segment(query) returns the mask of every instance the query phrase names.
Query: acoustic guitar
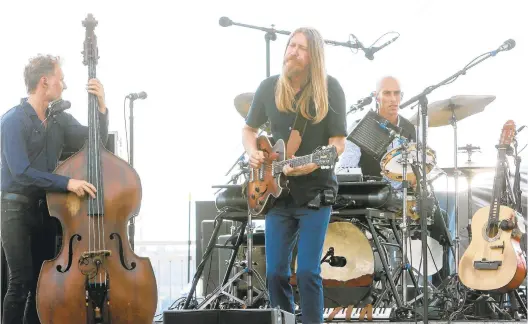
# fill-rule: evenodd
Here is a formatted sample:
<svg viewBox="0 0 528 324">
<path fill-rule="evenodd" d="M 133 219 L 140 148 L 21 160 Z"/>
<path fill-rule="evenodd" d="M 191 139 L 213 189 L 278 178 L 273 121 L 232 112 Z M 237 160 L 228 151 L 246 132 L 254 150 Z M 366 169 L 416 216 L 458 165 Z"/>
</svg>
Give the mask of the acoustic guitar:
<svg viewBox="0 0 528 324">
<path fill-rule="evenodd" d="M 500 204 L 506 189 L 504 185 L 506 175 L 506 153 L 515 134 L 515 123 L 509 119 L 503 127 L 499 145 L 497 146 L 498 156 L 493 188 L 491 205 L 481 208 L 473 215 L 471 227 L 472 237 L 470 244 L 460 260 L 459 267 L 459 278 L 465 286 L 474 290 L 487 291 L 494 291 L 504 293 L 518 288 L 527 275 L 526 262 L 520 246 L 520 240 L 524 230 L 524 220 L 520 214 L 510 207 Z"/>
<path fill-rule="evenodd" d="M 250 213 L 255 216 L 264 215 L 271 207 L 274 201 L 282 195 L 288 192 L 287 181 L 285 176 L 282 172 L 284 166 L 289 164 L 293 167 L 303 166 L 310 163 L 314 163 L 322 169 L 330 169 L 334 167 L 338 157 L 336 148 L 333 146 L 324 146 L 317 149 L 311 154 L 290 159 L 286 159 L 286 146 L 284 140 L 278 140 L 273 147 L 266 136 L 260 136 L 257 140 L 257 146 L 258 150 L 263 151 L 265 156 L 265 162 L 258 168 L 250 168 L 249 173 L 249 178 L 247 184 L 248 208 Z"/>
</svg>

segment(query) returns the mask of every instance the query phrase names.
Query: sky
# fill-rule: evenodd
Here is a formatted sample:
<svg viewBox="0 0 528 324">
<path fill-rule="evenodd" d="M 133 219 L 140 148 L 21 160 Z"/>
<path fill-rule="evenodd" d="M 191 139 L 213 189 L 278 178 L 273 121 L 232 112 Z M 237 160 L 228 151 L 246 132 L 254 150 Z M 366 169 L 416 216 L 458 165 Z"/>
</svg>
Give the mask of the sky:
<svg viewBox="0 0 528 324">
<path fill-rule="evenodd" d="M 110 118 L 110 130 L 119 132 L 121 158 L 126 159 L 125 118 L 128 126 L 128 106 L 124 116 L 123 99 L 129 93 L 145 91 L 148 99 L 136 101 L 134 107 L 134 165 L 141 178 L 143 190 L 142 208 L 138 217 L 137 240 L 186 240 L 189 192 L 192 200 L 212 200 L 214 191 L 209 187 L 229 181 L 224 175 L 242 152 L 241 132 L 244 122 L 233 106 L 235 95 L 254 91 L 266 76 L 266 45 L 263 31 L 238 26 L 220 27 L 218 18 L 225 16 L 237 23 L 289 31 L 301 26 L 311 26 L 319 29 L 325 39 L 346 43 L 352 33 L 365 45 L 369 45 L 385 33 L 395 31 L 401 35 L 396 41 L 375 54 L 374 60 L 368 60 L 362 52 L 334 46 L 326 46 L 327 72 L 339 80 L 345 92 L 347 107 L 374 91 L 377 79 L 385 75 L 394 75 L 400 79 L 405 96 L 404 101 L 456 73 L 477 56 L 495 49 L 508 39 L 516 40 L 516 48 L 482 62 L 450 85 L 439 88 L 429 95 L 429 103 L 458 95 L 492 95 L 497 97 L 482 113 L 458 122 L 458 146 L 469 144 L 481 147 L 482 153 L 476 153 L 472 159 L 486 165 L 494 166 L 496 149 L 502 127 L 509 118 L 515 120 L 518 126 L 528 123 L 524 98 L 528 51 L 525 19 L 521 1 L 327 1 L 222 1 L 94 1 L 85 2 L 52 0 L 3 2 L 0 9 L 0 33 L 2 37 L 0 90 L 0 114 L 16 105 L 25 92 L 22 71 L 29 58 L 38 53 L 48 53 L 61 56 L 68 89 L 62 96 L 73 103 L 70 113 L 82 123 L 87 123 L 87 95 L 84 88 L 88 76 L 87 67 L 82 64 L 84 33 L 82 21 L 91 12 L 99 23 L 96 29 L 100 57 L 96 72 L 105 89 Z M 453 129 L 449 126 L 429 128 L 429 146 L 435 150 L 439 168 L 453 166 Z M 279 74 L 287 36 L 277 34 L 277 40 L 270 43 L 271 74 Z M 349 121 L 363 117 L 365 111 L 349 115 Z M 401 111 L 403 116 L 410 117 L 416 112 L 407 108 Z M 518 139 L 522 144 L 528 141 L 526 130 Z M 377 45 L 389 39 L 386 35 Z M 459 164 L 466 158 L 462 154 Z"/>
</svg>

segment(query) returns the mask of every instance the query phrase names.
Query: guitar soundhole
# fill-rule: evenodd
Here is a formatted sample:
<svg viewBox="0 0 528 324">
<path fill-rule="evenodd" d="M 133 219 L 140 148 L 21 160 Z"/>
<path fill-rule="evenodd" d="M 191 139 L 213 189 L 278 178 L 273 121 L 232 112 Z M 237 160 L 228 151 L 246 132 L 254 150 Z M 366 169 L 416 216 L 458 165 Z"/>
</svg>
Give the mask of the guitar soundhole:
<svg viewBox="0 0 528 324">
<path fill-rule="evenodd" d="M 489 223 L 486 227 L 486 234 L 487 238 L 492 239 L 496 237 L 499 233 L 499 227 L 498 223 L 490 224 Z"/>
</svg>

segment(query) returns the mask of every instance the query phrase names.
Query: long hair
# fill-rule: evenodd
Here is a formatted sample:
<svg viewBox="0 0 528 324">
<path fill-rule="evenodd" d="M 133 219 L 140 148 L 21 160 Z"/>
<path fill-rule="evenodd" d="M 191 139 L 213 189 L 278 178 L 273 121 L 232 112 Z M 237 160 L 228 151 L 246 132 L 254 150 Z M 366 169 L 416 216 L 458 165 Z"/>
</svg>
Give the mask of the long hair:
<svg viewBox="0 0 528 324">
<path fill-rule="evenodd" d="M 300 109 L 302 116 L 308 120 L 312 120 L 314 124 L 323 120 L 327 114 L 329 108 L 328 97 L 327 78 L 325 66 L 324 49 L 324 41 L 320 33 L 316 29 L 304 27 L 295 30 L 290 36 L 288 43 L 289 44 L 293 36 L 298 33 L 303 33 L 307 39 L 308 43 L 308 51 L 310 62 L 309 66 L 308 81 L 301 94 L 297 104 L 297 109 Z M 275 91 L 275 100 L 278 110 L 282 112 L 297 112 L 294 106 L 296 94 L 287 75 L 283 71 L 278 80 Z M 310 110 L 310 106 L 313 99 L 315 111 L 315 116 Z"/>
</svg>

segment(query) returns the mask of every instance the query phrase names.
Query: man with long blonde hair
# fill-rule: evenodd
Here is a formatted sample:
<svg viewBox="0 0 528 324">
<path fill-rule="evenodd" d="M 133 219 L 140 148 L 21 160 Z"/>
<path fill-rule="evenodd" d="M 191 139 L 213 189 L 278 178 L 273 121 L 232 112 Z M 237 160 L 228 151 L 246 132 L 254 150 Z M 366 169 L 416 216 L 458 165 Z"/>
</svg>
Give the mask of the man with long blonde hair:
<svg viewBox="0 0 528 324">
<path fill-rule="evenodd" d="M 319 146 L 334 145 L 339 155 L 343 152 L 346 134 L 346 124 L 345 97 L 342 88 L 336 79 L 326 74 L 324 55 L 324 41 L 319 32 L 312 28 L 299 28 L 291 34 L 285 52 L 282 73 L 268 78 L 262 81 L 256 92 L 243 129 L 243 143 L 250 160 L 251 167 L 258 168 L 264 161 L 264 154 L 257 149 L 256 141 L 258 128 L 269 120 L 273 139 L 288 141 L 297 124 L 296 120 L 305 120 L 304 127 L 299 131 L 300 145 L 292 155 L 300 156 L 310 154 Z M 298 244 L 296 278 L 300 294 L 300 303 L 303 323 L 321 323 L 323 319 L 323 295 L 320 263 L 323 252 L 323 246 L 331 212 L 331 206 L 320 201 L 323 194 L 337 194 L 338 185 L 333 169 L 323 170 L 312 163 L 300 167 L 286 166 L 282 171 L 287 178 L 289 191 L 287 195 L 276 200 L 273 208 L 267 213 L 265 222 L 266 268 L 267 282 L 272 307 L 278 307 L 289 312 L 294 313 L 294 300 L 291 286 L 289 282 L 291 274 L 290 267 L 294 244 Z"/>
</svg>

